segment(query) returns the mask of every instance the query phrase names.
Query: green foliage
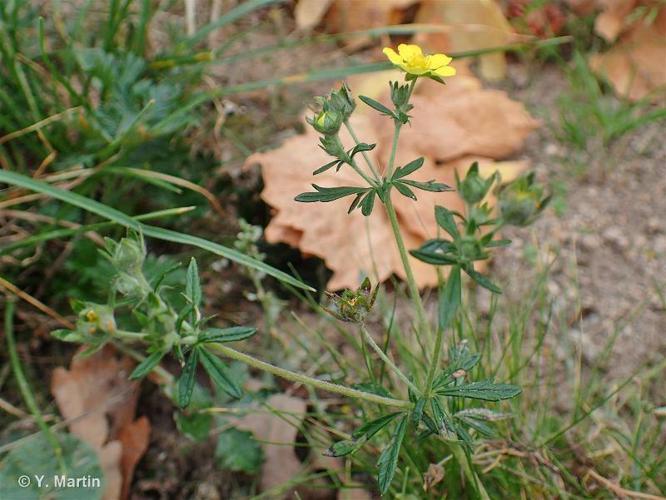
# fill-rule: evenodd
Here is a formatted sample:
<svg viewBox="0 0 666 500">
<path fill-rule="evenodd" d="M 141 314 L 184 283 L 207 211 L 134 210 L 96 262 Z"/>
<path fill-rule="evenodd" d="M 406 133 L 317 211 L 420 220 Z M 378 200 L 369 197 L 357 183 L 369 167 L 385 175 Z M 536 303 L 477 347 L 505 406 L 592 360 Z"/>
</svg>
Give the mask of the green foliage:
<svg viewBox="0 0 666 500">
<path fill-rule="evenodd" d="M 368 342 L 386 365 L 407 385 L 411 404 L 409 412 L 387 413 L 366 422 L 347 439 L 333 443 L 325 453 L 331 456 L 358 456 L 366 443 L 396 418 L 398 422 L 389 442 L 384 446 L 377 463 L 379 489 L 382 495 L 388 493 L 397 470 L 404 439 L 408 432 L 420 433 L 421 439 L 432 437 L 454 442 L 464 450 L 466 476 L 478 487 L 478 479 L 467 463 L 477 439 L 494 435 L 494 430 L 488 423 L 493 412 L 476 412 L 466 406 L 466 400 L 500 401 L 517 397 L 522 390 L 517 386 L 490 380 L 473 381 L 471 371 L 482 356 L 470 352 L 465 344 L 451 348 L 447 367 L 442 369 L 439 364 L 444 332 L 454 326 L 462 305 L 462 271 L 478 284 L 495 293 L 501 293 L 500 288 L 474 269 L 474 262 L 487 259 L 492 248 L 504 246 L 510 242 L 495 239 L 496 231 L 504 224 L 524 225 L 533 221 L 548 201 L 542 197 L 543 191 L 531 174 L 504 188 L 502 218 L 493 218 L 491 208 L 482 201 L 499 179 L 497 172 L 488 178 L 481 178 L 478 163 L 473 163 L 464 179 L 456 178 L 457 188 L 466 205 L 465 215 L 437 206 L 435 210 L 436 222 L 449 238 L 428 240 L 421 248 L 410 252 L 415 258 L 437 266 L 450 266 L 449 277 L 439 286 L 439 312 L 433 353 L 428 361 L 423 386 L 417 387 L 412 381 L 419 377 L 418 363 L 412 363 L 413 373 L 406 375 L 386 354 L 374 341 L 365 329 L 364 323 L 377 295 L 367 278 L 357 290 L 346 290 L 338 295 L 330 295 L 332 306 L 323 308 L 338 319 L 359 324 Z M 410 292 L 419 320 L 416 331 L 417 335 L 426 337 L 430 334 L 428 325 L 404 246 L 390 197 L 393 187 L 400 194 L 417 201 L 417 197 L 412 188 L 435 192 L 450 191 L 450 187 L 436 181 L 422 182 L 408 178 L 424 165 L 424 157 L 393 169 L 400 127 L 409 121 L 410 99 L 415 79 L 404 85 L 391 84 L 393 110 L 373 99 L 361 96 L 363 102 L 381 114 L 393 120 L 395 128 L 394 141 L 388 167 L 382 176 L 366 155 L 367 170 L 362 169 L 350 153 L 344 151 L 338 136 L 340 124 L 327 130 L 315 121 L 326 119 L 321 115 L 310 121 L 311 125 L 325 136 L 321 139 L 323 150 L 336 159 L 316 170 L 314 175 L 346 164 L 355 171 L 365 185 L 328 188 L 313 184 L 315 191 L 298 195 L 295 199 L 301 202 L 330 202 L 350 196 L 354 197 L 348 212 L 360 207 L 364 216 L 371 214 L 376 196 L 383 203 L 389 217 L 408 281 Z M 519 219 L 515 206 L 528 204 L 523 200 L 529 200 L 532 211 Z M 390 397 L 390 391 L 373 381 L 366 384 L 379 394 Z M 368 355 L 364 354 L 368 371 L 373 373 Z M 359 147 L 365 147 L 346 124 Z M 326 98 L 322 98 L 323 108 L 332 109 Z M 343 86 L 344 94 L 349 97 L 349 90 Z"/>
<path fill-rule="evenodd" d="M 231 428 L 222 432 L 218 437 L 215 452 L 215 456 L 220 467 L 233 471 L 254 474 L 258 472 L 263 462 L 263 452 L 261 446 L 254 438 L 251 432 Z"/>
<path fill-rule="evenodd" d="M 641 100 L 634 103 L 616 98 L 599 82 L 589 67 L 583 54 L 575 51 L 568 75 L 571 88 L 570 92 L 562 96 L 559 102 L 560 118 L 560 139 L 581 151 L 588 150 L 593 141 L 600 142 L 602 146 L 607 146 L 625 134 L 649 123 L 666 119 L 666 108 L 652 105 L 649 100 Z"/>
<path fill-rule="evenodd" d="M 0 499 L 47 498 L 58 500 L 90 500 L 101 499 L 104 490 L 105 480 L 96 452 L 87 444 L 69 433 L 55 436 L 61 447 L 59 456 L 56 455 L 49 441 L 44 434 L 40 434 L 28 437 L 9 452 L 0 462 Z M 65 484 L 59 484 L 55 481 L 69 478 L 89 478 L 90 481 L 80 483 L 77 487 L 69 487 Z M 99 480 L 99 487 L 91 480 Z"/>
</svg>

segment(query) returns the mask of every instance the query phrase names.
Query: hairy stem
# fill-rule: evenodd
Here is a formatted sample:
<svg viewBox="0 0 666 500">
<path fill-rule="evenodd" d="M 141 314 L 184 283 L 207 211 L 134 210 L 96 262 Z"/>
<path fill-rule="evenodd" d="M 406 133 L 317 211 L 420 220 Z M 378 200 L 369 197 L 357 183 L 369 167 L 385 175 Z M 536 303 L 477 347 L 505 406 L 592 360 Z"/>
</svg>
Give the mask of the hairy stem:
<svg viewBox="0 0 666 500">
<path fill-rule="evenodd" d="M 210 344 L 210 348 L 229 358 L 242 362 L 253 367 L 293 382 L 296 382 L 316 388 L 353 398 L 360 399 L 386 406 L 409 409 L 414 405 L 409 401 L 383 397 L 370 393 L 345 387 L 341 385 L 316 379 L 305 375 L 287 370 L 257 359 L 249 355 L 240 352 L 221 344 Z"/>
<path fill-rule="evenodd" d="M 409 257 L 402 237 L 396 213 L 391 200 L 389 190 L 384 203 L 401 259 L 405 272 L 410 293 L 411 298 L 414 304 L 416 311 L 419 331 L 422 332 L 430 337 L 430 328 L 427 320 L 427 316 L 422 302 L 417 284 L 409 261 Z"/>
<path fill-rule="evenodd" d="M 409 379 L 391 360 L 387 355 L 374 340 L 364 325 L 361 325 L 361 330 L 365 338 L 368 343 L 384 362 L 395 374 L 416 394 L 420 396 L 421 392 Z"/>
<path fill-rule="evenodd" d="M 362 154 L 375 179 L 379 179 L 380 176 L 372 161 L 371 161 L 367 151 L 362 151 Z M 350 120 L 345 120 L 344 124 L 350 135 L 354 141 L 356 145 L 360 144 L 360 141 L 349 121 Z"/>
</svg>

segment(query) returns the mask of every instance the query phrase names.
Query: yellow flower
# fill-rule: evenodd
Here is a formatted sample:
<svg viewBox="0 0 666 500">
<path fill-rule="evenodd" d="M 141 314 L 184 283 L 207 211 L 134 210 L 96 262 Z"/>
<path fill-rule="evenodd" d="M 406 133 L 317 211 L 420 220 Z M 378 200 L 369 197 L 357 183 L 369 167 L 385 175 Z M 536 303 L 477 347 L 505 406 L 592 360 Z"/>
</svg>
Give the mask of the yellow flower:
<svg viewBox="0 0 666 500">
<path fill-rule="evenodd" d="M 397 53 L 391 48 L 384 48 L 383 52 L 393 64 L 397 66 L 410 75 L 419 76 L 435 77 L 437 78 L 453 76 L 456 74 L 455 68 L 449 65 L 452 59 L 444 54 L 440 54 L 424 55 L 421 48 L 417 45 L 409 44 L 399 44 Z"/>
</svg>

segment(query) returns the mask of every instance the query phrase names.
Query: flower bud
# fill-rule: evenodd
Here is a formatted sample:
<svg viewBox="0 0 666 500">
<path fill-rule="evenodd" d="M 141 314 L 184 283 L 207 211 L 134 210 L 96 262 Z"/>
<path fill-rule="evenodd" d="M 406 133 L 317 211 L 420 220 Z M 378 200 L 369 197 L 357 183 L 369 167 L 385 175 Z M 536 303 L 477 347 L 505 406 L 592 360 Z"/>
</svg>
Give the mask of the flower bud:
<svg viewBox="0 0 666 500">
<path fill-rule="evenodd" d="M 342 118 L 341 114 L 333 110 L 328 110 L 326 111 L 322 111 L 315 115 L 313 119 L 308 121 L 315 130 L 325 135 L 336 135 L 342 124 Z"/>
<path fill-rule="evenodd" d="M 349 118 L 353 112 L 356 106 L 356 104 L 351 95 L 350 89 L 348 88 L 346 84 L 343 84 L 339 90 L 331 93 L 328 102 L 329 108 L 339 113 L 343 122 Z"/>
<path fill-rule="evenodd" d="M 534 183 L 534 174 L 531 173 L 526 176 L 520 178 L 510 184 L 500 192 L 500 197 L 499 204 L 501 216 L 505 223 L 518 226 L 525 226 L 533 222 L 548 204 L 550 197 L 543 197 L 543 186 Z"/>
<path fill-rule="evenodd" d="M 482 178 L 479 173 L 479 169 L 478 162 L 474 162 L 463 180 L 458 179 L 457 183 L 458 190 L 464 200 L 469 204 L 475 204 L 479 202 L 485 197 L 497 176 L 496 174 L 486 179 Z"/>
<path fill-rule="evenodd" d="M 146 254 L 146 252 L 142 241 L 136 238 L 124 238 L 118 243 L 112 242 L 113 246 L 107 240 L 107 248 L 110 254 L 110 259 L 115 268 L 119 270 L 130 274 L 141 273 Z"/>
</svg>

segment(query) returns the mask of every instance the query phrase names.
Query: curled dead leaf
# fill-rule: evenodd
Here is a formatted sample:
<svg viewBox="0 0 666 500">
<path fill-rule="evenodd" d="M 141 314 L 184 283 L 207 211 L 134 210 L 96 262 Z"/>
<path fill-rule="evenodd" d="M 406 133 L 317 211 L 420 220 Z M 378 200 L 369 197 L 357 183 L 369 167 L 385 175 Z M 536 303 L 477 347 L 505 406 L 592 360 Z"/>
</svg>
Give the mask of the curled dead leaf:
<svg viewBox="0 0 666 500">
<path fill-rule="evenodd" d="M 127 497 L 133 469 L 147 448 L 150 427 L 146 417 L 134 421 L 138 396 L 138 383 L 129 381 L 128 377 L 134 365 L 132 360 L 124 356 L 119 356 L 112 347 L 107 347 L 88 357 L 74 356 L 69 369 L 59 367 L 54 370 L 51 385 L 51 390 L 61 414 L 68 424 L 69 431 L 89 444 L 97 451 L 105 478 L 104 500 L 114 500 Z"/>
</svg>

